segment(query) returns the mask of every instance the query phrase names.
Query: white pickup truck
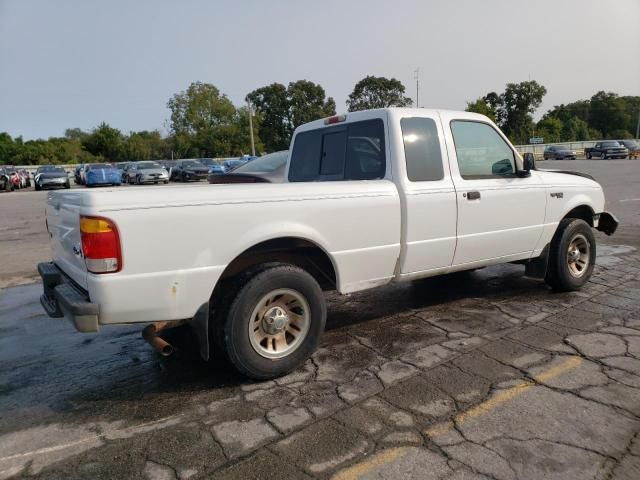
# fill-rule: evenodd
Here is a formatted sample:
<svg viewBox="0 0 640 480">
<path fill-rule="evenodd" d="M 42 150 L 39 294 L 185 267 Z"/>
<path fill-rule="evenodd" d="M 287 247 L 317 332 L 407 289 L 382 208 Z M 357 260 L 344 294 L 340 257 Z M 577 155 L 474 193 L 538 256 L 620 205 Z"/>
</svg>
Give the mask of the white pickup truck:
<svg viewBox="0 0 640 480">
<path fill-rule="evenodd" d="M 487 117 L 467 112 L 393 108 L 350 113 L 305 124 L 295 130 L 283 183 L 265 183 L 62 191 L 49 193 L 46 215 L 54 262 L 38 264 L 44 287 L 41 303 L 51 317 L 68 317 L 81 332 L 95 332 L 100 326 L 150 322 L 143 336 L 162 353 L 169 353 L 172 346 L 156 335 L 162 329 L 186 323 L 195 331 L 203 358 L 219 352 L 241 373 L 257 380 L 280 376 L 301 364 L 317 347 L 325 326 L 326 309 L 323 291 L 334 290 L 344 294 L 405 281 L 508 262 L 525 264 L 527 275 L 544 279 L 555 290 L 575 290 L 587 283 L 594 266 L 596 245 L 592 227 L 613 235 L 619 222 L 604 210 L 603 188 L 586 174 L 537 170 L 531 154 L 522 159 L 500 130 Z"/>
</svg>

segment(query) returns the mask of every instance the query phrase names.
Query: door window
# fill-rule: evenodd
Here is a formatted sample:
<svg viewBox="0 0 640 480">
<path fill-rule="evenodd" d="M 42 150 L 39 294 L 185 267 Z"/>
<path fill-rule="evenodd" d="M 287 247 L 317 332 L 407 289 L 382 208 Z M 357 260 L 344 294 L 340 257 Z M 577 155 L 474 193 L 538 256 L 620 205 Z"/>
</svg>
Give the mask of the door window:
<svg viewBox="0 0 640 480">
<path fill-rule="evenodd" d="M 408 179 L 411 181 L 436 181 L 444 178 L 443 167 L 440 146 L 435 121 L 430 118 L 402 118 L 401 125 L 405 153 L 405 157 Z"/>
<path fill-rule="evenodd" d="M 476 179 L 513 176 L 515 172 L 515 161 L 514 152 L 493 127 L 486 123 L 471 121 L 453 120 L 451 124 L 460 174 L 463 179 Z"/>
</svg>

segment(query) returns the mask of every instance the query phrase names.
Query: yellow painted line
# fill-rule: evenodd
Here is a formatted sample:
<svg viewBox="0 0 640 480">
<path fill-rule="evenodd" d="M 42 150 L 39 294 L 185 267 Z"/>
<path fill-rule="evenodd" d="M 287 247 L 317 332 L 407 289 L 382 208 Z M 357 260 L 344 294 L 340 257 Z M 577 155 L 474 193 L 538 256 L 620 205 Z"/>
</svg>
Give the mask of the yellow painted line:
<svg viewBox="0 0 640 480">
<path fill-rule="evenodd" d="M 379 453 L 365 461 L 336 473 L 330 480 L 356 480 L 377 468 L 391 463 L 403 457 L 408 451 L 408 447 L 400 447 L 386 450 Z M 522 394 L 535 385 L 535 381 L 524 381 L 510 388 L 500 391 L 490 399 L 455 416 L 455 422 L 459 425 L 469 420 L 480 416 Z M 541 382 L 550 380 L 578 366 L 582 361 L 582 357 L 572 357 L 534 377 L 536 381 Z M 453 428 L 454 422 L 448 421 L 435 425 L 424 432 L 431 437 L 442 435 Z"/>
<path fill-rule="evenodd" d="M 355 480 L 370 472 L 378 467 L 388 464 L 404 456 L 407 453 L 408 447 L 400 447 L 387 450 L 384 451 L 375 455 L 369 459 L 337 473 L 331 477 L 331 480 Z"/>
<path fill-rule="evenodd" d="M 470 409 L 455 416 L 455 423 L 458 425 L 489 412 L 498 406 L 509 401 L 525 392 L 536 384 L 536 382 L 530 381 L 524 381 L 510 388 L 501 391 L 488 400 Z M 578 366 L 582 361 L 582 357 L 571 357 L 565 361 L 545 371 L 534 377 L 537 382 L 544 382 L 550 380 Z M 426 430 L 425 433 L 433 438 L 443 434 L 453 428 L 453 422 L 450 421 L 438 424 Z"/>
</svg>

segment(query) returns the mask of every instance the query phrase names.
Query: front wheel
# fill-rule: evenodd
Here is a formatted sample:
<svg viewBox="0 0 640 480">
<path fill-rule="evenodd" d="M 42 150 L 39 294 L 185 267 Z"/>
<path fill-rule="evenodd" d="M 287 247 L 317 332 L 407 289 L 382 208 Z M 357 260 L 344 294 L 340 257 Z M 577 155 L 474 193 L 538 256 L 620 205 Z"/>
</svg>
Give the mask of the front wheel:
<svg viewBox="0 0 640 480">
<path fill-rule="evenodd" d="M 264 380 L 280 376 L 298 367 L 316 350 L 325 327 L 326 319 L 326 307 L 322 290 L 314 278 L 307 272 L 295 266 L 283 264 L 270 264 L 243 275 L 229 291 L 238 293 L 226 303 L 223 299 L 220 310 L 216 314 L 217 342 L 232 365 L 241 373 L 252 379 Z"/>
<path fill-rule="evenodd" d="M 579 290 L 589 279 L 595 266 L 596 250 L 596 242 L 591 228 L 584 220 L 568 218 L 561 221 L 550 245 L 547 274 L 545 280 L 555 291 L 572 291 Z"/>
</svg>

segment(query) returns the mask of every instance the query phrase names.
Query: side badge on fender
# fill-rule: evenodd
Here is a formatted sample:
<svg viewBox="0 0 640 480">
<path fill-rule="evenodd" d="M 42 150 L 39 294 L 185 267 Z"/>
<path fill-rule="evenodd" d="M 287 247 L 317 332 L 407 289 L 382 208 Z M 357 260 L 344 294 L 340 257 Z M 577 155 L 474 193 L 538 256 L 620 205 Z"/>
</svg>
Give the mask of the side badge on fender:
<svg viewBox="0 0 640 480">
<path fill-rule="evenodd" d="M 562 199 L 563 197 L 563 192 L 553 192 L 549 195 L 553 198 Z"/>
</svg>

